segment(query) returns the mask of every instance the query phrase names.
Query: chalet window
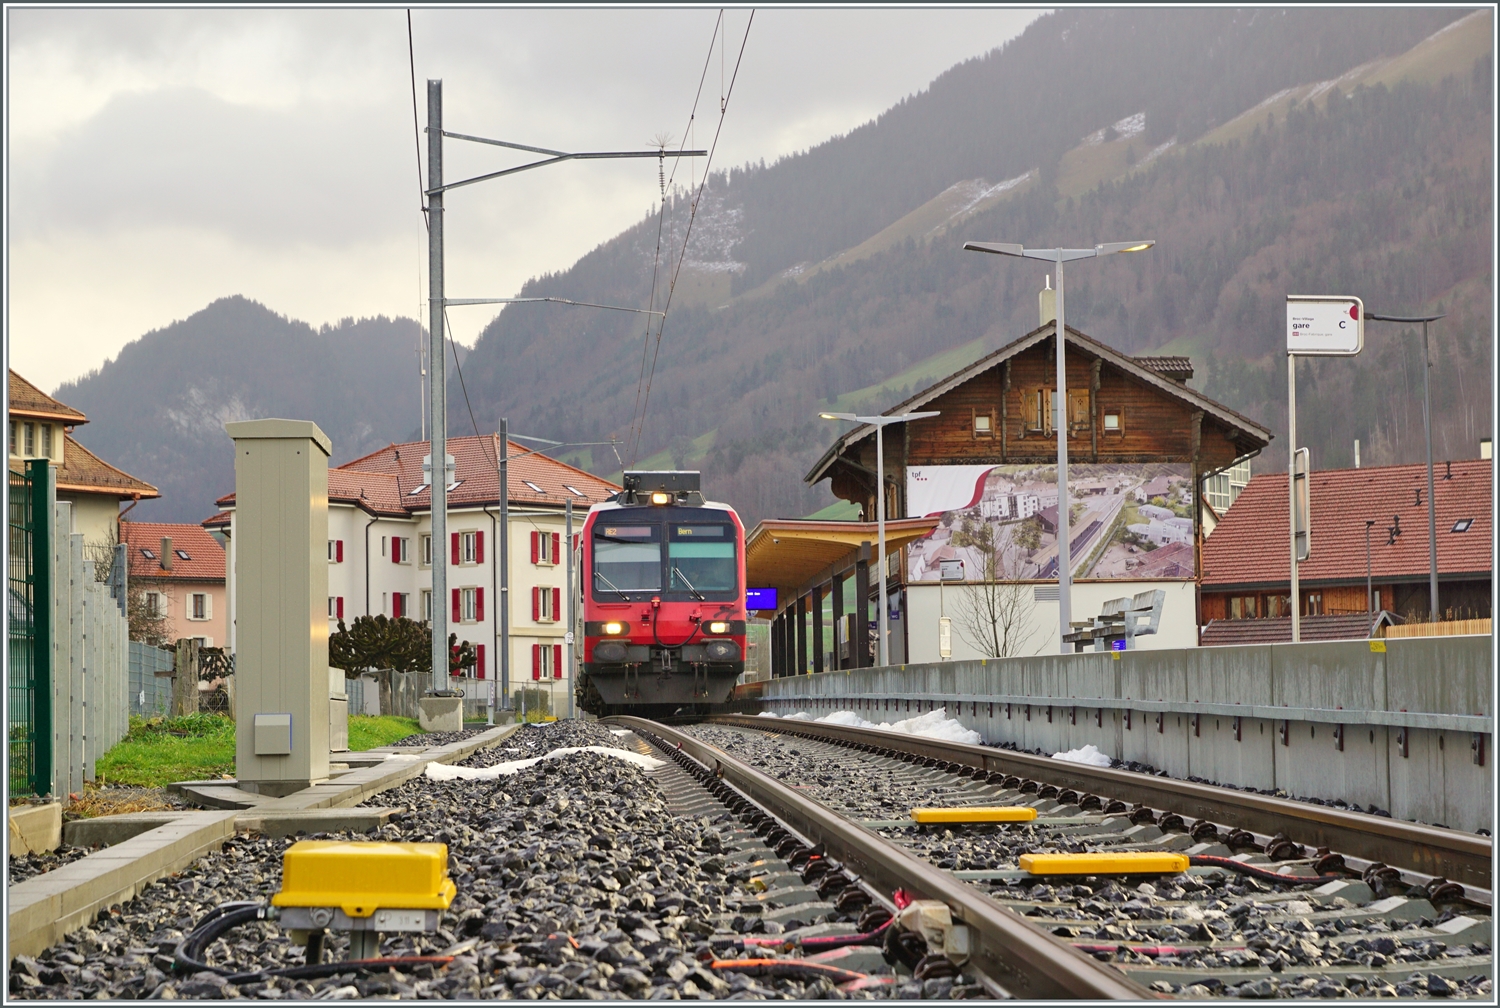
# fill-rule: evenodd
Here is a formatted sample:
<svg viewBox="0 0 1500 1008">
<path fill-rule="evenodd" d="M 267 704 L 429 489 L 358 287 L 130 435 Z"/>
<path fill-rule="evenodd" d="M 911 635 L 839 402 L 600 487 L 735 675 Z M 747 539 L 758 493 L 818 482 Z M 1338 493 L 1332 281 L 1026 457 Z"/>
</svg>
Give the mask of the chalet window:
<svg viewBox="0 0 1500 1008">
<path fill-rule="evenodd" d="M 1323 600 L 1322 592 L 1310 592 L 1304 595 L 1304 616 L 1324 615 Z"/>
<path fill-rule="evenodd" d="M 975 438 L 992 437 L 994 432 L 993 415 L 990 411 L 980 412 L 976 410 L 973 413 L 972 433 Z"/>
<path fill-rule="evenodd" d="M 1231 597 L 1229 601 L 1229 619 L 1252 619 L 1258 617 L 1258 597 L 1253 595 Z"/>
<path fill-rule="evenodd" d="M 1264 597 L 1264 612 L 1267 618 L 1276 618 L 1290 615 L 1290 595 L 1269 595 Z"/>
<path fill-rule="evenodd" d="M 1117 411 L 1113 412 L 1104 412 L 1103 417 L 1102 429 L 1107 434 L 1119 434 L 1123 433 L 1122 415 Z"/>
</svg>

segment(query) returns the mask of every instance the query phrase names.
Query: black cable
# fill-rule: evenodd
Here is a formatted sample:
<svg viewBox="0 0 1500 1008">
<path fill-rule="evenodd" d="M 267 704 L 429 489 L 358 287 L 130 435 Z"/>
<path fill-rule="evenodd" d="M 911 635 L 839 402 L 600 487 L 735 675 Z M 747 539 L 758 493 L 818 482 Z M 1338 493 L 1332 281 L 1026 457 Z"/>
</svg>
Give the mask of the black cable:
<svg viewBox="0 0 1500 1008">
<path fill-rule="evenodd" d="M 1258 866 L 1235 860 L 1231 858 L 1208 855 L 1193 855 L 1189 857 L 1190 865 L 1197 867 L 1210 867 L 1233 871 L 1265 881 L 1295 885 L 1321 885 L 1336 881 L 1347 881 L 1351 876 L 1340 875 L 1298 876 L 1286 875 Z"/>
<path fill-rule="evenodd" d="M 752 8 L 737 58 L 735 70 L 731 76 L 727 93 L 721 102 L 721 114 L 708 155 L 703 179 L 699 186 L 699 191 L 690 208 L 689 219 L 677 265 L 674 269 L 662 315 L 658 325 L 655 346 L 645 388 L 639 426 L 636 432 L 636 443 L 632 453 L 632 465 L 637 457 L 646 415 L 649 409 L 649 398 L 667 313 L 675 293 L 675 288 L 685 257 L 688 243 L 696 216 L 709 176 L 714 155 L 732 94 L 755 13 Z"/>
<path fill-rule="evenodd" d="M 408 7 L 406 14 L 408 33 L 408 48 L 412 99 L 414 134 L 416 161 L 419 184 L 419 194 L 425 195 L 425 186 L 422 175 L 420 127 L 418 116 L 418 106 L 415 82 L 414 51 L 411 11 Z M 426 211 L 425 198 L 421 210 Z"/>
</svg>

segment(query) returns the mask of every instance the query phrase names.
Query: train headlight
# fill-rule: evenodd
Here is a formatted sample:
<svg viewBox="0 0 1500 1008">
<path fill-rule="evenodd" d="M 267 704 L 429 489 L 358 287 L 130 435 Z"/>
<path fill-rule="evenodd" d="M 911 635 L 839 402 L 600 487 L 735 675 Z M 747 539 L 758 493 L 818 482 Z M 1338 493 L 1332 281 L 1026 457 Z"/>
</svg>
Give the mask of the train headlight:
<svg viewBox="0 0 1500 1008">
<path fill-rule="evenodd" d="M 603 635 L 620 635 L 626 633 L 628 629 L 626 624 L 619 622 L 606 622 L 602 628 Z"/>
<path fill-rule="evenodd" d="M 708 625 L 708 632 L 714 634 L 724 634 L 730 632 L 730 624 L 727 622 L 710 622 Z"/>
<path fill-rule="evenodd" d="M 651 493 L 650 501 L 654 505 L 667 505 L 672 503 L 674 495 L 669 492 L 657 491 Z"/>
</svg>

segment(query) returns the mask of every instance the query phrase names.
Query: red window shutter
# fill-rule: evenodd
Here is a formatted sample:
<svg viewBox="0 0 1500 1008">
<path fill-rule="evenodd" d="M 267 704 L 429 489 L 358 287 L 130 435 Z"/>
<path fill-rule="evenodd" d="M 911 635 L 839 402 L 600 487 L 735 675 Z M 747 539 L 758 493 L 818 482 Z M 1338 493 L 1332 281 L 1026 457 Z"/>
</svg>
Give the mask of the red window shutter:
<svg viewBox="0 0 1500 1008">
<path fill-rule="evenodd" d="M 344 617 L 344 597 L 337 597 L 336 602 L 336 618 L 342 620 Z"/>
<path fill-rule="evenodd" d="M 481 680 L 486 679 L 486 666 L 485 657 L 486 647 L 483 643 L 476 645 L 476 677 Z"/>
<path fill-rule="evenodd" d="M 475 562 L 481 565 L 484 561 L 484 536 L 482 531 L 475 532 Z"/>
<path fill-rule="evenodd" d="M 462 618 L 461 611 L 461 590 L 456 588 L 451 590 L 452 614 L 452 620 L 455 622 L 460 622 Z"/>
<path fill-rule="evenodd" d="M 562 672 L 562 654 L 563 650 L 562 645 L 553 645 L 553 673 L 554 677 L 560 677 Z"/>
<path fill-rule="evenodd" d="M 484 621 L 484 589 L 481 587 L 476 589 L 475 619 L 478 623 Z"/>
<path fill-rule="evenodd" d="M 541 589 L 538 587 L 532 587 L 532 617 L 533 621 L 539 621 L 541 617 L 540 606 L 540 593 Z"/>
<path fill-rule="evenodd" d="M 540 559 L 540 533 L 534 529 L 530 534 L 531 546 L 531 562 L 536 565 Z"/>
<path fill-rule="evenodd" d="M 541 676 L 541 644 L 532 644 L 532 675 L 534 680 L 540 680 Z"/>
<path fill-rule="evenodd" d="M 336 540 L 336 563 L 344 563 L 344 540 Z"/>
<path fill-rule="evenodd" d="M 460 534 L 455 532 L 450 534 L 451 546 L 451 563 L 456 566 L 460 564 Z"/>
<path fill-rule="evenodd" d="M 390 554 L 393 563 L 398 564 L 401 562 L 401 545 L 403 541 L 400 537 L 392 537 Z"/>
<path fill-rule="evenodd" d="M 552 549 L 552 562 L 557 563 L 561 561 L 560 552 L 560 547 L 561 533 L 551 533 Z"/>
<path fill-rule="evenodd" d="M 563 617 L 560 602 L 560 588 L 551 588 L 552 596 L 552 616 L 555 621 L 560 621 Z"/>
<path fill-rule="evenodd" d="M 401 597 L 400 593 L 393 593 L 391 597 L 391 613 L 393 618 L 399 618 L 401 615 Z"/>
</svg>

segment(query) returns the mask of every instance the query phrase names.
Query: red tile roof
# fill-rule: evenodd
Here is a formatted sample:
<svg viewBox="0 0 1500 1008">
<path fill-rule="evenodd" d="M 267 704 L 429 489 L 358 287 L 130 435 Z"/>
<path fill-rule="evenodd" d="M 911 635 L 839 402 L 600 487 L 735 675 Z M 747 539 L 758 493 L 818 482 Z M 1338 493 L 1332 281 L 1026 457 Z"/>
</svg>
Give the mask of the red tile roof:
<svg viewBox="0 0 1500 1008">
<path fill-rule="evenodd" d="M 1290 617 L 1229 620 L 1213 620 L 1201 629 L 1200 646 L 1232 646 L 1256 644 L 1291 643 Z M 1300 621 L 1299 636 L 1302 641 L 1319 641 L 1371 638 L 1373 628 L 1381 624 L 1400 623 L 1399 618 L 1388 612 L 1305 616 Z"/>
<path fill-rule="evenodd" d="M 121 538 L 129 547 L 127 552 L 130 559 L 130 578 L 147 580 L 224 581 L 226 577 L 226 555 L 222 545 L 201 525 L 121 521 Z M 173 553 L 171 570 L 163 570 L 160 564 L 161 542 L 162 537 L 171 537 Z M 179 550 L 188 554 L 189 560 L 175 554 Z M 148 558 L 140 551 L 148 549 L 154 555 Z"/>
<path fill-rule="evenodd" d="M 1430 569 L 1425 464 L 1314 471 L 1311 484 L 1311 558 L 1298 566 L 1302 582 L 1362 581 L 1365 575 L 1365 521 L 1371 518 L 1370 551 L 1373 578 L 1384 581 L 1425 576 Z M 1287 477 L 1282 473 L 1256 475 L 1203 544 L 1203 588 L 1289 584 Z M 1435 488 L 1439 573 L 1443 575 L 1486 574 L 1491 571 L 1493 469 L 1490 460 L 1465 460 L 1435 465 Z M 1389 545 L 1393 517 L 1399 517 L 1400 535 Z M 1466 532 L 1451 531 L 1460 519 L 1473 520 Z"/>
<path fill-rule="evenodd" d="M 41 391 L 14 371 L 9 370 L 9 411 L 14 414 L 50 418 L 54 418 L 68 426 L 88 423 L 85 414 L 62 403 Z"/>
<path fill-rule="evenodd" d="M 429 452 L 429 442 L 411 442 L 391 445 L 329 471 L 329 499 L 333 502 L 355 503 L 377 514 L 402 517 L 430 510 L 430 492 L 424 487 L 422 462 Z M 570 498 L 581 511 L 614 495 L 621 487 L 582 470 L 538 453 L 513 458 L 531 449 L 511 441 L 510 452 L 513 460 L 508 464 L 508 495 L 512 504 L 536 504 L 560 507 Z M 460 484 L 447 495 L 450 508 L 471 507 L 499 502 L 497 462 L 499 435 L 450 437 L 447 450 L 455 459 L 455 478 Z M 215 501 L 220 507 L 233 506 L 233 492 Z"/>
<path fill-rule="evenodd" d="M 143 499 L 158 498 L 160 494 L 157 488 L 105 462 L 69 436 L 64 435 L 64 464 L 57 468 L 57 490 L 113 495 L 122 500 L 129 500 L 138 496 Z M 12 468 L 17 468 L 24 463 L 13 459 Z"/>
<path fill-rule="evenodd" d="M 224 528 L 229 526 L 231 521 L 232 513 L 228 511 L 221 511 L 200 523 L 205 529 L 211 529 Z"/>
</svg>

